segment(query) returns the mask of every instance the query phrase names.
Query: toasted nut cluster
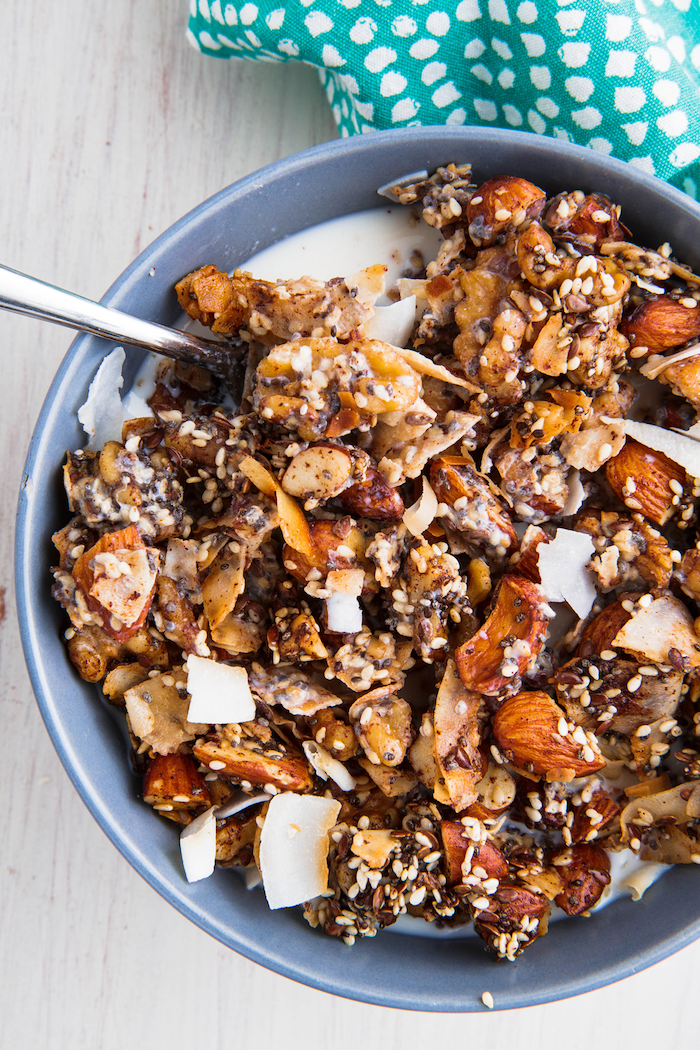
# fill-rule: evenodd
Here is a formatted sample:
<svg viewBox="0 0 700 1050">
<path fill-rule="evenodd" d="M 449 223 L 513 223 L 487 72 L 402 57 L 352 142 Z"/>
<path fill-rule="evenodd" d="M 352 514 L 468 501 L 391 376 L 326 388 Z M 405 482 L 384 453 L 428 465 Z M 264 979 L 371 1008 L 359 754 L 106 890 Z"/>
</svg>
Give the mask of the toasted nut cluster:
<svg viewBox="0 0 700 1050">
<path fill-rule="evenodd" d="M 78 673 L 125 713 L 144 802 L 182 829 L 217 806 L 215 855 L 219 865 L 265 869 L 261 842 L 275 795 L 317 796 L 338 809 L 337 821 L 318 848 L 328 864 L 328 889 L 303 905 L 308 923 L 350 944 L 408 916 L 455 927 L 471 923 L 490 951 L 511 961 L 545 932 L 551 915 L 583 915 L 607 899 L 613 852 L 668 864 L 700 863 L 700 539 L 696 531 L 700 445 L 693 428 L 700 408 L 700 280 L 662 245 L 657 252 L 628 240 L 619 209 L 604 193 L 565 188 L 552 198 L 525 178 L 501 174 L 478 185 L 468 164 L 451 164 L 390 192 L 444 237 L 436 259 L 413 255 L 413 276 L 399 278 L 388 297 L 416 295 L 415 325 L 405 348 L 374 337 L 375 305 L 384 283 L 384 265 L 323 283 L 307 277 L 272 282 L 206 265 L 181 279 L 176 292 L 186 313 L 249 350 L 242 400 L 235 412 L 212 376 L 200 369 L 161 364 L 148 415 L 131 421 L 100 450 L 69 452 L 63 473 L 72 519 L 53 537 L 58 556 L 53 593 L 68 613 L 67 648 Z M 198 694 L 197 676 L 223 674 L 242 705 L 208 708 L 217 689 Z M 268 808 L 231 814 L 225 807 L 238 789 L 273 796 Z"/>
</svg>

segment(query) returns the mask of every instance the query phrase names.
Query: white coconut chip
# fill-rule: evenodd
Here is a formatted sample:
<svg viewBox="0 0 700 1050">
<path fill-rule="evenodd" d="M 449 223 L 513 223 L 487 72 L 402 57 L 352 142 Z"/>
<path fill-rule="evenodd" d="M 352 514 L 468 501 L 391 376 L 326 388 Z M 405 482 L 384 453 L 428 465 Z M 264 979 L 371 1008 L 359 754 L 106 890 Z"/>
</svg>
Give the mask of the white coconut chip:
<svg viewBox="0 0 700 1050">
<path fill-rule="evenodd" d="M 273 797 L 269 804 L 260 839 L 259 859 L 264 891 L 270 908 L 275 909 L 293 906 L 302 903 L 326 892 L 328 888 L 328 866 L 329 832 L 337 822 L 341 802 L 323 797 L 285 792 Z"/>
<path fill-rule="evenodd" d="M 329 777 L 344 791 L 349 792 L 355 790 L 356 782 L 343 763 L 331 755 L 329 751 L 314 741 L 308 740 L 302 743 L 304 753 L 308 761 L 320 778 L 326 781 Z"/>
<path fill-rule="evenodd" d="M 332 592 L 326 600 L 327 627 L 329 631 L 344 634 L 356 634 L 362 630 L 363 614 L 359 600 L 364 584 L 364 572 L 361 568 L 347 570 L 333 570 L 327 574 L 326 588 Z"/>
<path fill-rule="evenodd" d="M 363 622 L 362 608 L 356 595 L 340 592 L 333 592 L 326 600 L 326 608 L 327 628 L 330 632 L 342 634 L 357 634 L 362 630 Z"/>
<path fill-rule="evenodd" d="M 566 518 L 572 515 L 578 511 L 582 505 L 586 496 L 586 492 L 580 478 L 580 472 L 573 468 L 567 478 L 567 482 L 569 489 L 569 493 L 566 505 L 562 513 L 562 517 Z"/>
<path fill-rule="evenodd" d="M 122 367 L 126 356 L 123 347 L 117 347 L 102 361 L 90 385 L 87 400 L 78 410 L 78 419 L 89 438 L 87 449 L 92 450 L 101 449 L 109 440 L 122 441 L 123 410 L 119 391 L 123 384 Z"/>
<path fill-rule="evenodd" d="M 180 846 L 183 865 L 186 877 L 189 882 L 199 881 L 210 876 L 214 871 L 216 855 L 216 822 L 215 818 L 216 808 L 213 806 L 205 812 L 197 817 L 184 828 L 180 836 Z"/>
<path fill-rule="evenodd" d="M 418 500 L 410 507 L 405 510 L 403 517 L 403 522 L 415 538 L 421 536 L 430 525 L 436 516 L 438 505 L 437 497 L 427 478 L 422 476 L 423 490 Z"/>
<path fill-rule="evenodd" d="M 256 712 L 256 706 L 250 690 L 247 672 L 243 667 L 224 664 L 191 654 L 187 658 L 188 681 L 187 686 L 191 698 L 187 717 L 189 722 L 215 724 L 224 724 L 239 723 L 254 720 Z"/>
<path fill-rule="evenodd" d="M 591 558 L 595 553 L 595 547 L 591 538 L 586 534 L 558 528 L 554 540 L 549 543 L 541 543 L 538 547 L 538 566 L 542 584 L 547 600 L 551 602 L 567 602 L 580 618 L 587 616 L 592 607 L 597 595 L 596 589 L 587 568 Z"/>
<path fill-rule="evenodd" d="M 623 425 L 626 435 L 646 446 L 665 455 L 670 459 L 682 466 L 691 477 L 700 479 L 700 441 L 694 436 L 690 436 L 685 432 L 681 433 L 653 425 L 625 419 Z M 608 422 L 607 418 L 602 416 L 603 422 Z"/>
<path fill-rule="evenodd" d="M 657 354 L 652 354 L 640 368 L 640 373 L 647 378 L 651 380 L 655 379 L 665 371 L 668 367 L 696 357 L 700 351 L 700 343 L 695 343 L 669 356 L 664 356 Z"/>
<path fill-rule="evenodd" d="M 377 339 L 404 348 L 406 347 L 414 327 L 416 314 L 416 297 L 413 295 L 386 306 L 375 306 L 373 316 L 363 324 L 364 337 L 368 339 Z"/>
</svg>

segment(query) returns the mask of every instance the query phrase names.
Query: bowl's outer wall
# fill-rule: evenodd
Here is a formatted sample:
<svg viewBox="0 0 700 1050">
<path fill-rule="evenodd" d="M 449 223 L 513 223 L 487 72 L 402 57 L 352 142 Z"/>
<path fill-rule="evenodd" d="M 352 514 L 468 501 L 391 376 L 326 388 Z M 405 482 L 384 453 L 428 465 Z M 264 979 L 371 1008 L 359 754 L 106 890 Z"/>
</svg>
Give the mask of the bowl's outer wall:
<svg viewBox="0 0 700 1050">
<path fill-rule="evenodd" d="M 559 922 L 515 964 L 493 964 L 476 939 L 458 941 L 385 934 L 351 948 L 309 929 L 297 909 L 270 913 L 260 892 L 248 893 L 237 876 L 220 870 L 214 878 L 189 886 L 182 875 L 176 834 L 139 801 L 139 785 L 130 772 L 124 739 L 94 688 L 78 678 L 67 658 L 61 638 L 65 616 L 50 596 L 49 566 L 56 560 L 49 536 L 68 519 L 59 470 L 65 450 L 84 445 L 76 414 L 97 366 L 110 347 L 103 340 L 83 335 L 74 340 L 46 397 L 29 451 L 19 505 L 16 547 L 18 609 L 26 658 L 40 709 L 61 760 L 88 808 L 124 856 L 159 893 L 207 932 L 249 958 L 281 974 L 326 991 L 362 1001 L 416 1010 L 463 1011 L 481 1009 L 481 991 L 490 990 L 499 1009 L 538 1004 L 594 989 L 657 962 L 700 935 L 700 881 L 696 870 L 678 866 L 649 890 L 641 904 L 624 899 L 589 920 Z M 172 287 L 183 274 L 211 261 L 227 270 L 281 238 L 325 220 L 387 203 L 376 195 L 376 187 L 407 173 L 455 161 L 473 163 L 476 182 L 499 173 L 519 174 L 543 186 L 548 192 L 578 188 L 602 191 L 623 206 L 623 219 L 639 240 L 652 248 L 669 239 L 678 257 L 697 267 L 700 263 L 700 208 L 677 190 L 592 151 L 517 132 L 477 129 L 417 128 L 399 132 L 382 132 L 320 146 L 265 168 L 211 198 L 159 237 L 114 284 L 102 301 L 168 325 L 181 315 Z M 141 357 L 140 351 L 128 351 L 127 385 Z M 341 245 L 337 272 L 343 273 Z"/>
</svg>

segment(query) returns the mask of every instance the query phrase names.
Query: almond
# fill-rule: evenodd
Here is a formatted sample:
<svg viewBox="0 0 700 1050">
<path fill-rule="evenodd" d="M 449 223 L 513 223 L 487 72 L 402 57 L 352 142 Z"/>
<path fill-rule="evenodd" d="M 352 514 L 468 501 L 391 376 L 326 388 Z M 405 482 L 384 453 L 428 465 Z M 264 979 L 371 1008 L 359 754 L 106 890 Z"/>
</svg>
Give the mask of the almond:
<svg viewBox="0 0 700 1050">
<path fill-rule="evenodd" d="M 438 500 L 447 512 L 442 515 L 451 526 L 466 534 L 467 538 L 477 546 L 488 548 L 491 554 L 494 550 L 505 553 L 517 547 L 517 537 L 507 509 L 503 501 L 493 494 L 487 481 L 479 475 L 470 457 L 440 456 L 433 459 L 430 469 L 430 481 Z"/>
<path fill-rule="evenodd" d="M 684 491 L 687 484 L 687 477 L 684 469 L 664 454 L 628 438 L 619 454 L 606 462 L 605 470 L 608 482 L 617 496 L 629 509 L 640 512 L 657 525 L 663 526 L 670 520 L 680 502 L 678 486 Z"/>
<path fill-rule="evenodd" d="M 489 907 L 474 914 L 474 930 L 485 940 L 489 947 L 500 955 L 512 958 L 521 952 L 538 937 L 546 933 L 549 902 L 542 892 L 535 892 L 515 883 L 502 883 L 490 898 Z M 512 933 L 523 934 L 523 921 L 528 918 L 528 934 L 526 940 L 519 936 L 516 942 L 510 940 Z M 502 948 L 504 934 L 508 945 Z"/>
<path fill-rule="evenodd" d="M 541 544 L 549 544 L 552 539 L 543 529 L 535 525 L 529 525 L 521 539 L 518 554 L 513 556 L 512 571 L 515 575 L 525 577 L 535 583 L 541 584 L 539 564 L 539 548 Z"/>
<path fill-rule="evenodd" d="M 352 452 L 341 445 L 317 444 L 302 450 L 293 457 L 282 478 L 281 485 L 287 493 L 304 501 L 323 502 L 340 494 L 352 481 L 356 465 Z"/>
<path fill-rule="evenodd" d="M 238 782 L 245 780 L 255 785 L 271 784 L 283 791 L 304 792 L 312 789 L 312 779 L 306 759 L 301 755 L 290 752 L 281 754 L 276 751 L 281 757 L 269 757 L 262 751 L 255 751 L 250 748 L 241 746 L 232 746 L 224 740 L 220 742 L 216 737 L 211 739 L 197 741 L 193 748 L 193 752 L 198 761 L 209 767 L 214 763 L 214 769 Z"/>
<path fill-rule="evenodd" d="M 488 180 L 480 186 L 472 197 L 467 209 L 467 219 L 471 238 L 476 246 L 491 244 L 504 230 L 516 228 L 527 220 L 537 217 L 544 208 L 546 197 L 544 191 L 525 179 L 509 176 L 497 176 Z"/>
<path fill-rule="evenodd" d="M 144 774 L 143 785 L 143 798 L 146 803 L 159 808 L 167 806 L 172 810 L 189 810 L 210 805 L 210 797 L 205 783 L 197 768 L 196 764 L 189 754 L 174 753 L 166 755 L 156 754 L 149 763 Z"/>
<path fill-rule="evenodd" d="M 573 809 L 574 819 L 571 828 L 571 838 L 574 843 L 584 843 L 590 841 L 620 813 L 620 807 L 604 789 L 594 790 L 589 802 L 583 802 Z"/>
<path fill-rule="evenodd" d="M 529 580 L 507 574 L 503 579 L 490 615 L 479 631 L 457 649 L 455 655 L 459 675 L 467 689 L 489 695 L 497 695 L 504 691 L 515 691 L 519 688 L 520 676 L 543 648 L 548 620 L 545 610 L 547 606 L 541 589 Z"/>
<path fill-rule="evenodd" d="M 610 240 L 617 241 L 624 240 L 623 229 L 619 221 L 616 208 L 607 196 L 595 193 L 587 195 L 582 201 L 568 192 L 556 196 L 549 203 L 545 218 L 547 224 L 557 237 L 562 237 L 567 234 L 573 236 L 590 247 L 599 248 L 602 242 Z"/>
<path fill-rule="evenodd" d="M 669 349 L 679 347 L 700 336 L 700 304 L 690 309 L 680 301 L 667 296 L 660 296 L 655 299 L 647 301 L 638 306 L 620 326 L 620 330 L 628 339 L 633 349 L 639 347 L 641 357 L 641 347 L 646 348 L 648 353 L 657 353 Z"/>
<path fill-rule="evenodd" d="M 693 548 L 684 552 L 680 565 L 679 572 L 679 578 L 683 592 L 697 602 L 700 601 L 700 550 Z"/>
<path fill-rule="evenodd" d="M 389 484 L 381 473 L 376 467 L 369 465 L 362 480 L 345 489 L 339 497 L 340 504 L 355 516 L 376 521 L 398 521 L 402 519 L 405 508 L 403 500 L 397 490 Z"/>
<path fill-rule="evenodd" d="M 445 869 L 448 885 L 460 884 L 463 879 L 462 865 L 469 846 L 474 846 L 471 867 L 482 866 L 488 878 L 503 878 L 508 872 L 508 864 L 503 854 L 497 846 L 488 840 L 476 846 L 466 834 L 464 826 L 458 822 L 442 820 L 440 826 L 445 862 Z"/>
<path fill-rule="evenodd" d="M 134 524 L 122 530 L 107 533 L 77 559 L 73 571 L 76 584 L 85 597 L 87 607 L 101 622 L 103 630 L 119 641 L 125 641 L 137 632 L 145 620 L 152 602 L 161 553 L 157 548 L 147 547 Z"/>
<path fill-rule="evenodd" d="M 567 782 L 578 776 L 591 774 L 605 765 L 594 736 L 575 724 L 568 722 L 565 714 L 552 698 L 542 691 L 523 691 L 506 699 L 493 717 L 493 735 L 500 749 L 508 761 L 527 773 Z"/>
<path fill-rule="evenodd" d="M 605 888 L 610 882 L 610 859 L 605 850 L 599 847 L 583 844 L 579 844 L 568 848 L 556 851 L 550 858 L 564 884 L 564 889 L 555 899 L 556 904 L 569 916 L 578 915 L 589 910 L 600 898 Z"/>
<path fill-rule="evenodd" d="M 631 618 L 631 614 L 623 608 L 621 600 L 613 602 L 604 608 L 601 613 L 590 622 L 585 629 L 582 636 L 578 654 L 580 657 L 599 656 L 604 652 L 611 651 L 613 641 L 623 626 Z"/>
<path fill-rule="evenodd" d="M 282 554 L 282 562 L 289 573 L 302 583 L 324 580 L 331 571 L 365 567 L 365 537 L 358 527 L 352 523 L 348 529 L 338 527 L 340 523 L 328 520 L 309 520 L 309 530 L 310 550 L 308 554 L 285 544 Z"/>
<path fill-rule="evenodd" d="M 667 664 L 684 673 L 692 670 L 695 675 L 700 667 L 700 640 L 694 630 L 694 620 L 685 604 L 672 594 L 665 594 L 652 600 L 650 604 L 636 607 L 633 615 L 622 626 L 612 641 L 612 649 L 620 648 L 629 653 L 641 663 Z"/>
</svg>

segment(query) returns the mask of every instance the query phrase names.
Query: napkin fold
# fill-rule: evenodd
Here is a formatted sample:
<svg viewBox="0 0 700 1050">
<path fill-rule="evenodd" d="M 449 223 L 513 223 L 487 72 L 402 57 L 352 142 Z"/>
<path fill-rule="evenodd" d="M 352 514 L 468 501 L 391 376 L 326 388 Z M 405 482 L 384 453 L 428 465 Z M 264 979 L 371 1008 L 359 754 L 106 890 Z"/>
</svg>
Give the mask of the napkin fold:
<svg viewBox="0 0 700 1050">
<path fill-rule="evenodd" d="M 700 0 L 261 0 L 232 3 L 221 0 L 191 0 L 188 39 L 206 56 L 275 62 L 300 61 L 317 67 L 342 137 L 392 127 L 465 124 L 520 129 L 570 141 L 622 159 L 671 183 L 697 198 L 700 193 Z"/>
</svg>

